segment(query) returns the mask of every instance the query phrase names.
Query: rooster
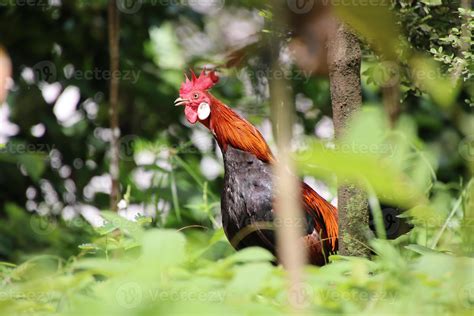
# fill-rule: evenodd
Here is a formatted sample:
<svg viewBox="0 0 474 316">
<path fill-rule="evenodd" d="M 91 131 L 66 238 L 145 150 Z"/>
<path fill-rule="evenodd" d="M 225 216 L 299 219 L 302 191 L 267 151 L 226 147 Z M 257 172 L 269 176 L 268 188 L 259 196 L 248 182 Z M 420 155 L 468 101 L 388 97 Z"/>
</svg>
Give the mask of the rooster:
<svg viewBox="0 0 474 316">
<path fill-rule="evenodd" d="M 179 96 L 173 103 L 177 106 L 184 106 L 184 111 L 187 121 L 192 124 L 199 122 L 209 129 L 214 136 L 223 154 L 225 174 L 224 179 L 224 186 L 221 198 L 221 209 L 223 226 L 226 236 L 234 248 L 238 250 L 249 246 L 259 246 L 267 249 L 277 256 L 275 242 L 275 236 L 272 224 L 274 217 L 272 181 L 272 165 L 276 160 L 259 130 L 211 94 L 209 90 L 218 82 L 218 78 L 213 70 L 207 73 L 203 70 L 198 78 L 192 71 L 192 79 L 187 78 L 182 84 L 179 92 Z M 320 265 L 327 263 L 328 256 L 337 250 L 338 238 L 338 220 L 337 209 L 325 200 L 306 183 L 301 182 L 301 201 L 305 216 L 305 234 L 302 238 L 308 254 L 308 260 L 311 264 Z"/>
</svg>

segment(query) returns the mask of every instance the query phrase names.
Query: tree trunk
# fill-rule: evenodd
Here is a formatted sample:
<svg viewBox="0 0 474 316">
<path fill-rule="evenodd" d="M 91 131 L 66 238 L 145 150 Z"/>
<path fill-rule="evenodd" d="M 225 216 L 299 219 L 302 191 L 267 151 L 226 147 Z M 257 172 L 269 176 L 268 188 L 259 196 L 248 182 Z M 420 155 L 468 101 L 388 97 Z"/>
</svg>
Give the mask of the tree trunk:
<svg viewBox="0 0 474 316">
<path fill-rule="evenodd" d="M 110 173 L 112 181 L 110 199 L 110 209 L 113 211 L 117 211 L 117 207 L 119 196 L 119 140 L 120 134 L 118 112 L 119 79 L 119 76 L 113 75 L 111 77 L 109 89 L 109 107 L 110 127 L 112 131 L 110 155 Z M 111 74 L 117 74 L 119 70 L 119 15 L 116 3 L 114 0 L 109 0 L 108 9 L 108 25 L 109 47 L 110 68 Z"/>
<path fill-rule="evenodd" d="M 362 100 L 360 75 L 361 51 L 358 39 L 343 23 L 334 22 L 333 33 L 328 44 L 328 57 L 331 97 L 336 138 L 340 138 L 344 133 L 349 120 L 360 108 Z M 368 205 L 365 193 L 354 185 L 340 180 L 338 191 L 339 231 L 339 254 L 350 256 L 369 256 L 369 251 L 367 244 L 367 234 L 369 223 Z"/>
</svg>

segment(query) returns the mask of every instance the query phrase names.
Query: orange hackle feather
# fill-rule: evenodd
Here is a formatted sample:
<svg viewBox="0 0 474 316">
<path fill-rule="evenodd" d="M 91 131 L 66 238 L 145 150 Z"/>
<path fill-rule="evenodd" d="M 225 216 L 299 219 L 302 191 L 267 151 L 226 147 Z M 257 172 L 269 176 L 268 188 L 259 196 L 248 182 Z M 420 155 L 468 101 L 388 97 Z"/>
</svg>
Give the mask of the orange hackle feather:
<svg viewBox="0 0 474 316">
<path fill-rule="evenodd" d="M 211 95 L 212 110 L 212 114 L 208 123 L 210 131 L 213 131 L 217 141 L 223 152 L 225 152 L 228 145 L 240 150 L 252 153 L 259 159 L 265 162 L 273 162 L 273 156 L 271 151 L 260 132 L 251 124 L 217 99 Z"/>
<path fill-rule="evenodd" d="M 315 217 L 317 225 L 320 223 L 324 223 L 324 227 L 320 226 L 315 228 L 317 232 L 324 232 L 324 236 L 320 237 L 326 240 L 325 244 L 329 243 L 333 251 L 337 250 L 338 226 L 338 216 L 336 207 L 335 207 L 324 199 L 308 185 L 303 182 L 302 187 L 304 208 L 306 212 Z M 315 212 L 308 211 L 313 209 Z"/>
<path fill-rule="evenodd" d="M 231 146 L 238 149 L 254 154 L 259 160 L 269 163 L 274 163 L 275 161 L 271 150 L 258 129 L 216 98 L 210 95 L 212 106 L 212 114 L 209 119 L 203 122 L 214 134 L 217 141 L 223 152 L 227 151 L 227 146 Z M 321 234 L 321 238 L 324 239 L 324 244 L 330 244 L 333 251 L 337 249 L 338 226 L 337 209 L 325 200 L 308 185 L 302 182 L 303 208 L 314 219 L 317 226 L 316 231 Z"/>
</svg>

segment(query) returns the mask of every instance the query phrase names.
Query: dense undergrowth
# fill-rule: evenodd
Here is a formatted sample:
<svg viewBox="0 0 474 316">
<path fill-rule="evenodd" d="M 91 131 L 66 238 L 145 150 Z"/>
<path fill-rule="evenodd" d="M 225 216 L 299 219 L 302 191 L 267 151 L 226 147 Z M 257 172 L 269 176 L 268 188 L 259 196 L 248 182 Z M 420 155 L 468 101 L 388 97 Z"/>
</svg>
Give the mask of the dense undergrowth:
<svg viewBox="0 0 474 316">
<path fill-rule="evenodd" d="M 418 245 L 400 246 L 401 241 L 373 240 L 370 246 L 375 253 L 372 259 L 331 256 L 332 263 L 321 268 L 311 266 L 305 267 L 305 281 L 288 289 L 284 268 L 271 264 L 272 255 L 261 248 L 250 248 L 235 253 L 226 241 L 222 229 L 209 234 L 191 229 L 181 231 L 166 229 L 145 229 L 149 220 L 143 217 L 134 222 L 126 220 L 112 213 L 104 213 L 108 223 L 96 230 L 94 240 L 79 246 L 81 252 L 67 259 L 46 255 L 34 257 L 19 265 L 1 263 L 0 311 L 2 315 L 30 314 L 35 315 L 153 315 L 198 314 L 255 315 L 284 314 L 290 311 L 289 299 L 296 303 L 303 313 L 331 314 L 398 315 L 404 314 L 457 315 L 471 315 L 474 304 L 473 293 L 474 289 L 473 258 L 440 252 Z"/>
<path fill-rule="evenodd" d="M 115 213 L 103 211 L 104 223 L 94 229 L 79 217 L 65 222 L 51 217 L 26 214 L 22 209 L 11 204 L 7 207 L 9 224 L 2 226 L 4 238 L 13 234 L 20 241 L 16 263 L 0 262 L 0 315 L 150 315 L 201 314 L 262 315 L 292 313 L 290 302 L 302 313 L 359 315 L 471 315 L 474 307 L 474 264 L 472 244 L 472 203 L 473 181 L 448 185 L 437 178 L 432 158 L 426 144 L 417 141 L 417 135 L 409 132 L 411 120 L 407 117 L 392 129 L 386 129 L 384 116 L 376 109 L 368 107 L 356 117 L 347 136 L 336 142 L 309 142 L 296 158 L 302 172 L 331 181 L 335 175 L 356 181 L 364 181 L 374 213 L 377 236 L 367 245 L 374 255 L 370 258 L 330 256 L 331 263 L 323 267 L 306 266 L 302 283 L 289 287 L 284 268 L 274 264 L 272 255 L 261 248 L 249 248 L 235 253 L 225 237 L 215 213 L 218 200 L 216 193 L 208 192 L 206 182 L 195 180 L 202 191 L 202 200 L 183 207 L 177 199 L 173 212 L 177 218 L 181 207 L 200 215 L 203 225 L 180 225 L 174 220 L 163 221 L 156 217 L 138 216 L 131 221 Z M 409 209 L 404 214 L 414 226 L 410 232 L 394 240 L 384 240 L 390 231 L 382 229 L 377 221 L 378 199 L 404 205 Z M 133 193 L 127 192 L 124 203 L 133 198 Z"/>
</svg>

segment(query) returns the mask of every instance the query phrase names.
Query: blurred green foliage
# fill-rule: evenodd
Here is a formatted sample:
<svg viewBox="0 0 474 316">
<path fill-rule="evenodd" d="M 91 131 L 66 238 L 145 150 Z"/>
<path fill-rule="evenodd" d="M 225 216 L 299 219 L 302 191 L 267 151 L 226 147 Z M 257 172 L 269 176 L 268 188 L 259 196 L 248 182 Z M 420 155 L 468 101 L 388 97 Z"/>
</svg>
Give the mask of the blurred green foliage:
<svg viewBox="0 0 474 316">
<path fill-rule="evenodd" d="M 370 246 L 377 255 L 372 260 L 335 256 L 330 257 L 333 263 L 321 268 L 307 267 L 304 274 L 307 280 L 288 289 L 284 270 L 271 264 L 272 255 L 261 248 L 249 248 L 229 255 L 232 251 L 221 229 L 211 233 L 190 232 L 186 235 L 175 230 L 152 229 L 144 230 L 139 223 L 124 220 L 115 214 L 105 214 L 108 222 L 93 242 L 81 245 L 81 252 L 68 260 L 50 256 L 36 257 L 19 265 L 0 264 L 0 274 L 2 278 L 0 308 L 4 314 L 64 315 L 75 314 L 114 315 L 166 315 L 185 314 L 212 315 L 225 314 L 236 315 L 249 314 L 253 315 L 286 314 L 289 310 L 289 300 L 296 302 L 296 306 L 309 313 L 378 315 L 383 314 L 401 314 L 470 315 L 473 306 L 472 295 L 474 275 L 469 272 L 473 264 L 472 258 L 454 256 L 416 246 L 403 248 L 383 240 L 374 240 Z"/>
</svg>

